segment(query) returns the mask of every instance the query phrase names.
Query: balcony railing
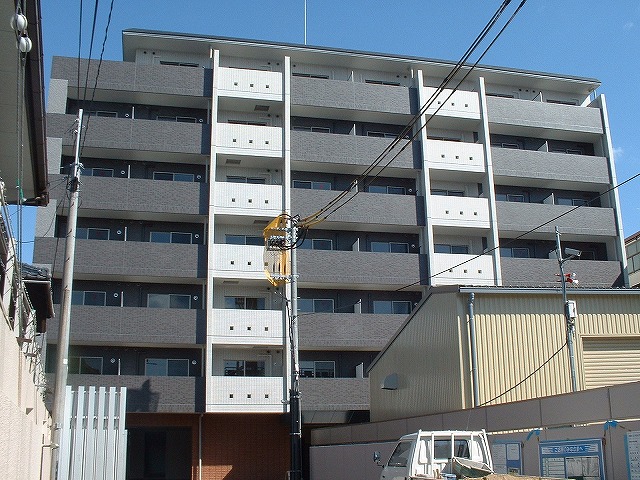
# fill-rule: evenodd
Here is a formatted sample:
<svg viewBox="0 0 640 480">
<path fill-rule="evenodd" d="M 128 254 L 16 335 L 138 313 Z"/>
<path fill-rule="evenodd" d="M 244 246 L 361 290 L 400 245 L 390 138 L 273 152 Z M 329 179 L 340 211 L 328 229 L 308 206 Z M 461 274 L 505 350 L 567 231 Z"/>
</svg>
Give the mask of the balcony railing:
<svg viewBox="0 0 640 480">
<path fill-rule="evenodd" d="M 431 115 L 437 111 L 436 116 L 463 117 L 461 118 L 480 119 L 479 100 L 477 92 L 458 90 L 451 95 L 452 90 L 446 89 L 440 93 L 436 99 L 426 111 L 427 115 Z M 436 92 L 436 88 L 432 87 L 425 87 L 426 98 L 429 99 Z"/>
<path fill-rule="evenodd" d="M 236 245 L 222 244 L 215 244 L 213 256 L 214 256 L 214 276 L 230 278 L 251 279 L 265 279 L 263 254 L 264 252 L 264 247 L 260 246 Z"/>
<path fill-rule="evenodd" d="M 434 225 L 469 228 L 489 228 L 490 223 L 489 214 L 489 204 L 486 198 L 429 195 L 429 199 L 430 205 L 428 210 Z"/>
<path fill-rule="evenodd" d="M 224 67 L 220 67 L 218 71 L 219 75 L 218 80 L 218 94 L 221 96 L 238 97 L 278 101 L 282 100 L 282 73 L 276 72 Z"/>
<path fill-rule="evenodd" d="M 427 154 L 427 161 L 429 168 L 433 169 L 459 171 L 479 172 L 481 173 L 485 171 L 485 167 L 483 146 L 479 144 L 438 140 L 427 140 L 426 148 Z"/>
<path fill-rule="evenodd" d="M 249 345 L 266 345 L 283 347 L 282 310 L 255 310 L 213 309 L 213 323 L 209 326 L 208 337 L 209 343 L 218 344 Z"/>
<path fill-rule="evenodd" d="M 282 144 L 282 128 L 277 127 L 222 123 L 216 124 L 216 141 L 218 153 L 225 154 L 257 156 L 268 157 L 279 157 L 283 155 Z"/>
<path fill-rule="evenodd" d="M 282 402 L 284 398 L 283 377 L 248 377 L 226 376 L 213 376 L 208 378 L 206 413 L 219 412 L 256 412 L 281 413 L 287 409 Z"/>
<path fill-rule="evenodd" d="M 278 185 L 268 185 L 220 182 L 216 182 L 215 189 L 215 214 L 243 215 L 255 215 L 272 218 L 278 215 L 282 212 L 282 187 Z"/>
<path fill-rule="evenodd" d="M 454 284 L 475 285 L 495 285 L 495 279 L 493 264 L 493 257 L 489 255 L 478 256 L 466 254 L 448 254 L 434 253 L 433 270 L 431 273 L 430 282 L 431 285 L 450 285 Z"/>
</svg>

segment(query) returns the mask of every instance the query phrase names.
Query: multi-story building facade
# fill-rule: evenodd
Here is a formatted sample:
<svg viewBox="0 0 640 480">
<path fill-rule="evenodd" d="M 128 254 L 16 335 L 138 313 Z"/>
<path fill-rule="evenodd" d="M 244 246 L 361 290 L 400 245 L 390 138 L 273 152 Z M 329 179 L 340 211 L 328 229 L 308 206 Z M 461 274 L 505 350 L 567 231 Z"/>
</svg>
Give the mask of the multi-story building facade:
<svg viewBox="0 0 640 480">
<path fill-rule="evenodd" d="M 264 478 L 280 478 L 287 465 L 288 424 L 284 421 L 290 368 L 287 317 L 282 306 L 289 289 L 269 286 L 263 271 L 263 227 L 282 211 L 303 217 L 321 209 L 340 192 L 350 188 L 353 199 L 310 230 L 297 252 L 300 362 L 303 420 L 309 426 L 365 420 L 368 416 L 369 384 L 364 372 L 429 286 L 441 284 L 555 286 L 554 225 L 562 232 L 564 245 L 584 251 L 574 270 L 584 285 L 609 287 L 626 285 L 624 247 L 605 100 L 594 95 L 597 80 L 478 66 L 455 92 L 449 86 L 420 119 L 389 165 L 354 186 L 352 182 L 391 142 L 427 101 L 454 65 L 448 62 L 276 43 L 135 30 L 123 32 L 124 61 L 102 61 L 96 91 L 84 97 L 76 58 L 54 58 L 49 90 L 47 135 L 52 202 L 37 218 L 35 261 L 52 265 L 55 301 L 59 304 L 66 198 L 63 182 L 73 158 L 72 126 L 81 107 L 87 115 L 82 142 L 82 166 L 71 331 L 70 383 L 128 386 L 128 433 L 136 450 L 129 463 L 130 479 L 160 474 L 189 477 L 199 470 L 236 479 L 259 468 Z M 93 86 L 99 65 L 80 61 L 81 78 Z M 48 338 L 55 349 L 55 325 Z"/>
<path fill-rule="evenodd" d="M 631 287 L 638 287 L 640 284 L 640 232 L 637 232 L 625 239 L 626 252 L 629 276 L 629 282 Z"/>
</svg>

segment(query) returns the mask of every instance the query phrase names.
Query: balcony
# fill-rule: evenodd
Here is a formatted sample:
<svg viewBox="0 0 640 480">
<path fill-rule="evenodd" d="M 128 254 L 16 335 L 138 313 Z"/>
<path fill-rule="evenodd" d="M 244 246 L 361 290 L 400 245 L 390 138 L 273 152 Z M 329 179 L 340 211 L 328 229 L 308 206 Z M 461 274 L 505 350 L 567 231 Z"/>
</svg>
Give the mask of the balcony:
<svg viewBox="0 0 640 480">
<path fill-rule="evenodd" d="M 80 212 L 81 216 L 113 216 L 113 212 L 123 212 L 121 216 L 128 217 L 143 216 L 147 218 L 157 215 L 167 219 L 172 216 L 176 216 L 176 220 L 184 220 L 184 216 L 207 215 L 208 203 L 208 184 L 197 182 L 184 182 L 126 178 L 88 177 L 81 177 L 80 195 L 81 199 Z M 59 205 L 66 196 L 65 183 L 62 175 L 54 174 L 50 176 L 51 184 L 56 186 L 51 189 L 51 197 L 59 200 Z"/>
<path fill-rule="evenodd" d="M 71 308 L 73 319 L 73 327 L 70 333 L 70 341 L 75 344 L 103 345 L 138 345 L 142 342 L 147 346 L 163 346 L 170 345 L 191 346 L 205 343 L 206 315 L 205 310 L 187 309 L 173 309 L 133 307 L 90 306 L 74 305 Z M 60 313 L 60 305 L 55 305 L 56 316 L 47 321 L 47 338 L 52 344 L 57 342 Z"/>
<path fill-rule="evenodd" d="M 260 157 L 282 157 L 283 153 L 282 143 L 283 129 L 279 127 L 262 126 L 238 124 L 222 123 L 217 123 L 216 128 L 216 137 L 217 153 L 229 155 L 242 155 Z"/>
<path fill-rule="evenodd" d="M 210 98 L 212 90 L 212 70 L 182 66 L 144 65 L 133 62 L 127 62 L 103 60 L 100 64 L 100 74 L 96 92 L 96 101 L 110 100 L 117 91 L 118 101 L 134 102 L 133 94 L 138 93 L 137 99 L 139 103 L 141 93 L 149 94 L 149 104 L 160 95 L 199 97 L 205 106 L 205 97 Z M 55 57 L 52 64 L 51 79 L 67 79 L 69 91 L 76 91 L 78 75 L 78 62 L 76 58 Z M 94 61 L 90 63 L 88 75 L 88 85 L 94 85 L 99 63 Z M 80 77 L 83 87 L 87 72 L 88 60 L 82 59 L 80 63 Z"/>
<path fill-rule="evenodd" d="M 204 378 L 198 377 L 167 376 L 163 377 L 159 376 L 109 375 L 80 375 L 74 374 L 68 376 L 68 385 L 75 387 L 80 385 L 84 386 L 127 387 L 127 399 L 126 412 L 169 413 L 191 413 L 203 411 L 204 385 Z M 53 382 L 53 375 L 47 377 Z"/>
<path fill-rule="evenodd" d="M 104 280 L 138 281 L 151 282 L 158 281 L 163 282 L 174 281 L 180 283 L 190 282 L 206 277 L 207 263 L 206 259 L 207 249 L 206 245 L 169 244 L 142 242 L 133 242 L 98 240 L 76 240 L 74 278 L 100 278 Z M 49 237 L 39 237 L 35 239 L 34 254 L 34 262 L 41 264 L 53 264 L 60 266 L 56 276 L 60 275 L 64 261 L 64 239 Z"/>
<path fill-rule="evenodd" d="M 399 253 L 360 252 L 352 251 L 298 250 L 297 255 L 299 282 L 301 286 L 318 288 L 329 285 L 333 288 L 340 286 L 348 287 L 355 284 L 362 288 L 368 288 L 377 289 L 407 285 L 415 282 L 419 283 L 422 272 L 426 277 L 426 267 L 420 254 Z"/>
<path fill-rule="evenodd" d="M 507 286 L 550 287 L 561 287 L 556 276 L 559 272 L 557 259 L 521 258 L 508 258 L 502 257 L 501 262 L 503 285 Z M 620 262 L 614 261 L 573 260 L 566 263 L 564 267 L 565 272 L 575 272 L 580 287 L 608 288 L 625 286 Z M 568 289 L 569 295 L 572 288 L 569 284 Z"/>
<path fill-rule="evenodd" d="M 517 184 L 522 181 L 523 177 L 528 179 L 526 183 L 532 183 L 530 179 L 537 180 L 539 185 L 549 188 L 555 188 L 581 190 L 592 188 L 596 185 L 603 186 L 608 186 L 610 182 L 608 163 L 605 157 L 513 149 L 492 147 L 491 152 L 493 167 L 494 178 L 502 184 Z"/>
<path fill-rule="evenodd" d="M 254 345 L 276 346 L 283 347 L 283 325 L 282 310 L 246 310 L 224 309 L 213 309 L 213 322 L 208 331 L 208 342 L 213 344 Z"/>
<path fill-rule="evenodd" d="M 483 255 L 478 257 L 474 255 L 466 254 L 449 254 L 435 253 L 433 263 L 433 272 L 431 272 L 430 285 L 495 285 L 495 279 L 492 255 Z"/>
<path fill-rule="evenodd" d="M 548 103 L 518 99 L 487 96 L 488 119 L 493 133 L 525 135 L 542 138 L 557 138 L 550 134 L 545 134 L 542 130 L 567 131 L 566 139 L 593 141 L 593 135 L 601 135 L 603 131 L 601 113 L 598 108 Z"/>
<path fill-rule="evenodd" d="M 407 315 L 401 314 L 368 314 L 346 313 L 300 313 L 298 318 L 300 347 L 307 350 L 363 350 L 372 351 L 381 350 L 387 343 L 406 319 Z"/>
<path fill-rule="evenodd" d="M 365 168 L 386 149 L 393 140 L 388 138 L 299 131 L 292 130 L 291 135 L 291 156 L 293 162 L 304 162 L 312 164 L 310 168 L 314 171 L 328 171 L 335 172 L 338 165 L 342 165 L 340 172 L 347 168 L 354 173 L 360 173 Z M 420 159 L 420 153 L 413 153 L 420 145 L 416 141 L 412 146 L 408 147 L 395 158 L 388 168 L 387 174 L 391 176 L 393 171 L 401 171 L 407 174 L 409 169 L 419 168 L 419 160 L 417 168 L 413 158 Z M 396 147 L 388 158 L 389 160 L 400 150 Z M 401 147 L 405 146 L 406 141 L 401 143 Z"/>
<path fill-rule="evenodd" d="M 335 411 L 368 410 L 370 403 L 370 385 L 369 378 L 300 378 L 300 391 L 303 399 L 301 403 L 303 411 L 315 410 L 318 411 Z M 316 420 L 315 423 L 321 423 Z"/>
<path fill-rule="evenodd" d="M 463 142 L 457 142 L 437 140 L 427 140 L 426 146 L 427 164 L 430 169 L 439 170 L 485 173 L 485 168 L 483 145 Z"/>
<path fill-rule="evenodd" d="M 225 244 L 215 244 L 213 253 L 214 261 L 214 269 L 213 276 L 216 277 L 244 279 L 257 279 L 266 280 L 264 269 L 264 261 L 263 259 L 264 247 L 260 246 L 235 245 Z"/>
<path fill-rule="evenodd" d="M 273 101 L 282 101 L 282 73 L 276 72 L 246 69 L 223 67 L 219 67 L 218 72 L 218 95 L 224 97 L 229 97 L 266 100 Z"/>
<path fill-rule="evenodd" d="M 278 185 L 267 185 L 221 182 L 216 182 L 215 187 L 215 213 L 218 215 L 241 215 L 265 217 L 270 219 L 275 217 L 282 213 L 282 186 Z"/>
<path fill-rule="evenodd" d="M 92 156 L 98 150 L 106 149 L 112 151 L 114 156 L 126 155 L 137 158 L 153 159 L 155 154 L 161 153 L 164 158 L 185 162 L 185 154 L 197 158 L 202 155 L 208 155 L 210 151 L 210 125 L 203 123 L 188 123 L 124 118 L 86 117 L 83 122 L 85 126 L 89 125 L 83 140 L 83 155 Z M 71 128 L 76 120 L 76 115 L 49 113 L 47 117 L 47 137 L 62 138 L 63 144 L 71 154 L 74 140 Z"/>
<path fill-rule="evenodd" d="M 282 377 L 248 377 L 226 376 L 213 376 L 208 379 L 206 413 L 229 412 L 246 413 L 250 412 L 279 413 L 286 411 L 286 406 L 282 402 L 285 398 Z"/>
<path fill-rule="evenodd" d="M 617 228 L 613 209 L 601 207 L 582 207 L 560 218 L 555 218 L 575 208 L 570 206 L 512 202 L 496 201 L 498 225 L 502 237 L 507 233 L 517 234 L 536 229 L 535 233 L 554 233 L 557 225 L 561 232 L 570 234 L 572 239 L 578 240 L 581 235 L 589 236 L 592 241 L 598 239 L 608 239 L 616 236 Z"/>
<path fill-rule="evenodd" d="M 379 231 L 417 233 L 419 226 L 425 224 L 425 217 L 422 196 L 383 194 L 361 192 L 344 207 L 338 210 L 327 219 L 326 224 L 334 225 L 338 228 L 355 228 Z M 302 217 L 313 214 L 325 206 L 342 192 L 334 191 L 298 189 L 294 188 L 291 191 L 293 213 L 298 214 Z"/>
<path fill-rule="evenodd" d="M 449 117 L 464 118 L 478 120 L 480 117 L 480 113 L 478 93 L 469 91 L 457 90 L 451 95 L 452 89 L 444 89 L 426 111 L 427 116 L 434 114 L 437 110 L 436 117 Z M 433 87 L 425 87 L 425 95 L 426 99 L 430 99 L 437 89 Z"/>
<path fill-rule="evenodd" d="M 341 110 L 345 112 L 350 110 L 370 113 L 374 112 L 390 114 L 394 114 L 399 119 L 417 113 L 417 101 L 414 89 L 402 86 L 381 85 L 358 82 L 300 77 L 292 76 L 291 81 L 291 95 L 292 115 L 297 111 L 309 112 L 312 116 L 328 108 Z M 295 108 L 299 106 L 306 107 L 303 109 Z"/>
<path fill-rule="evenodd" d="M 488 229 L 490 225 L 488 199 L 482 198 L 430 195 L 428 211 L 434 226 L 456 227 L 467 228 L 481 228 Z"/>
</svg>

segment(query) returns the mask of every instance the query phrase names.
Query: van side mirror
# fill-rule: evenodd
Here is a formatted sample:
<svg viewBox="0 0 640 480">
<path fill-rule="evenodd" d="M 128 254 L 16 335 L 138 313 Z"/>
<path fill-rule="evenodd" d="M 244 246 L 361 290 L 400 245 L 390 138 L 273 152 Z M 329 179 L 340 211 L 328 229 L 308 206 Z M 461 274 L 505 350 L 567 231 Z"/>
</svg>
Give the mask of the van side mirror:
<svg viewBox="0 0 640 480">
<path fill-rule="evenodd" d="M 373 454 L 373 460 L 378 466 L 382 466 L 381 461 L 381 455 L 379 451 L 375 451 Z"/>
</svg>

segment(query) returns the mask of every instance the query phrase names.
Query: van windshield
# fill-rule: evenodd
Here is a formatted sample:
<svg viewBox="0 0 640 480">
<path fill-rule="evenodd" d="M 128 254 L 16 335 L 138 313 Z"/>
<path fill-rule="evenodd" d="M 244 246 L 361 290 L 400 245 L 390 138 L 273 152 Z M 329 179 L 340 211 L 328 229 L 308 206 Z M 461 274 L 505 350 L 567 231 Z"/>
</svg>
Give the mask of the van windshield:
<svg viewBox="0 0 640 480">
<path fill-rule="evenodd" d="M 406 467 L 408 460 L 410 452 L 412 442 L 400 442 L 396 447 L 388 462 L 388 466 L 393 467 Z"/>
</svg>

